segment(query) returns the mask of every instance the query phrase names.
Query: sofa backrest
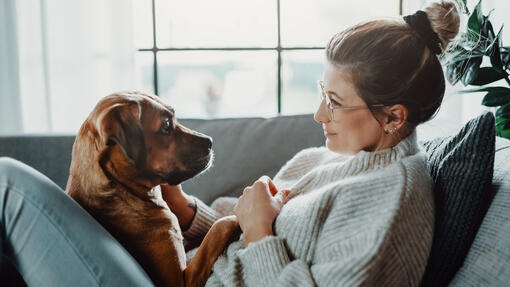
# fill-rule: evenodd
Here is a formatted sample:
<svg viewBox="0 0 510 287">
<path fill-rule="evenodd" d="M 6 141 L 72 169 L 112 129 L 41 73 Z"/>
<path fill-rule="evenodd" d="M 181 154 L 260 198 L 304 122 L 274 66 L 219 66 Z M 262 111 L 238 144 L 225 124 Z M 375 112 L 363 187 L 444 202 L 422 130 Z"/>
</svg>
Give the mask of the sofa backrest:
<svg viewBox="0 0 510 287">
<path fill-rule="evenodd" d="M 307 147 L 324 145 L 324 138 L 322 129 L 313 119 L 312 114 L 307 115 L 283 116 L 271 118 L 246 118 L 201 120 L 197 119 L 183 119 L 179 121 L 187 127 L 206 134 L 213 138 L 213 148 L 215 155 L 213 167 L 199 176 L 189 180 L 183 184 L 185 191 L 198 197 L 208 203 L 220 196 L 228 196 L 239 195 L 247 184 L 251 184 L 256 179 L 262 175 L 273 176 L 282 165 L 298 151 Z M 37 169 L 54 181 L 64 189 L 68 178 L 72 147 L 75 137 L 71 135 L 48 136 L 44 135 L 25 135 L 27 136 L 0 137 L 0 156 L 8 156 L 21 161 Z"/>
<path fill-rule="evenodd" d="M 188 127 L 211 136 L 213 140 L 213 149 L 215 153 L 215 158 L 213 167 L 203 174 L 184 183 L 183 187 L 185 191 L 195 195 L 207 203 L 211 203 L 214 199 L 220 196 L 239 196 L 245 187 L 263 175 L 274 176 L 282 165 L 300 150 L 308 147 L 324 145 L 324 137 L 322 127 L 314 121 L 312 115 L 297 115 L 295 116 L 283 116 L 272 118 L 247 118 L 207 120 L 186 120 L 180 121 Z"/>
<path fill-rule="evenodd" d="M 69 173 L 69 169 L 71 158 L 72 147 L 75 137 L 74 135 L 25 135 L 21 136 L 14 136 L 0 137 L 0 156 L 8 156 L 23 162 L 38 170 L 47 176 L 64 189 L 66 185 Z"/>
</svg>

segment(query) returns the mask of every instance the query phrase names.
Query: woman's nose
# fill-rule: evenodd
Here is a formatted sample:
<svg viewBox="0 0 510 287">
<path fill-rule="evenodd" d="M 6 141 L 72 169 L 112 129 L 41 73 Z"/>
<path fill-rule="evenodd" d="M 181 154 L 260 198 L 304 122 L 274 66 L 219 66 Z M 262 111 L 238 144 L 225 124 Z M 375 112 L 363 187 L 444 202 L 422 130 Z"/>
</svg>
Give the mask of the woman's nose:
<svg viewBox="0 0 510 287">
<path fill-rule="evenodd" d="M 330 121 L 329 113 L 328 113 L 326 105 L 325 100 L 323 99 L 320 104 L 315 113 L 314 114 L 314 120 L 319 123 L 326 123 Z"/>
</svg>

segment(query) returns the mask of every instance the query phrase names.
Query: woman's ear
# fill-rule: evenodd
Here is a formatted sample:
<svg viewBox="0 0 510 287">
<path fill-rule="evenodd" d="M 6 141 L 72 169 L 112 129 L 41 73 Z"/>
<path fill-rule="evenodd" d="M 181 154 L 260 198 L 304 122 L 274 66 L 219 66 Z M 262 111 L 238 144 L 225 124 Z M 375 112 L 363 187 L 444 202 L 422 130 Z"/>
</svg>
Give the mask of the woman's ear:
<svg viewBox="0 0 510 287">
<path fill-rule="evenodd" d="M 390 129 L 400 130 L 404 125 L 407 121 L 408 115 L 408 110 L 404 105 L 400 104 L 397 104 L 392 106 L 388 107 L 387 112 L 388 118 L 387 116 L 387 121 L 386 126 Z"/>
</svg>

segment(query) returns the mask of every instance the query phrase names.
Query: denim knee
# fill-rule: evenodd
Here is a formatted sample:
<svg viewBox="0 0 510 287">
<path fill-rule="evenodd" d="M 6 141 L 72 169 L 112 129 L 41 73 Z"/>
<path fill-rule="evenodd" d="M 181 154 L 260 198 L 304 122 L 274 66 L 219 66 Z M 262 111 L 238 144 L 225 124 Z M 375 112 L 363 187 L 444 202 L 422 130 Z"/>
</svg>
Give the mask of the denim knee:
<svg viewBox="0 0 510 287">
<path fill-rule="evenodd" d="M 40 185 L 48 186 L 50 185 L 52 189 L 56 187 L 61 190 L 61 189 L 58 185 L 41 173 L 28 165 L 22 162 L 12 158 L 8 157 L 0 157 L 0 187 L 32 187 Z"/>
<path fill-rule="evenodd" d="M 0 187 L 4 188 L 8 185 L 13 181 L 13 178 L 18 177 L 21 172 L 22 174 L 22 167 L 21 169 L 22 164 L 18 161 L 12 158 L 8 157 L 0 157 Z"/>
<path fill-rule="evenodd" d="M 19 169 L 19 161 L 9 157 L 0 157 L 0 178 L 4 179 L 10 177 L 10 174 L 15 170 Z"/>
</svg>

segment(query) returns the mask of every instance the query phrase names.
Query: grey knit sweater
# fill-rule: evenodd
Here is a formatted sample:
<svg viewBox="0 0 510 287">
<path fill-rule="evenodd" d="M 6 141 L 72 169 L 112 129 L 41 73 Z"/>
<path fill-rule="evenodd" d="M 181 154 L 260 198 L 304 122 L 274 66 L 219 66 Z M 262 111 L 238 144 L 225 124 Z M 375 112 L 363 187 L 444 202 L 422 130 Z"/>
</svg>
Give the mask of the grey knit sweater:
<svg viewBox="0 0 510 287">
<path fill-rule="evenodd" d="M 274 223 L 275 236 L 267 237 L 245 248 L 241 240 L 232 243 L 216 262 L 206 286 L 417 286 L 424 271 L 432 241 L 434 210 L 431 180 L 426 170 L 426 156 L 419 150 L 415 132 L 392 148 L 375 152 L 360 152 L 354 156 L 345 156 L 334 153 L 325 148 L 312 148 L 301 151 L 284 166 L 273 179 L 279 189 L 291 189 L 291 194 Z M 203 235 L 220 214 L 200 201 L 197 212 L 190 228 L 183 235 L 189 239 Z"/>
</svg>

